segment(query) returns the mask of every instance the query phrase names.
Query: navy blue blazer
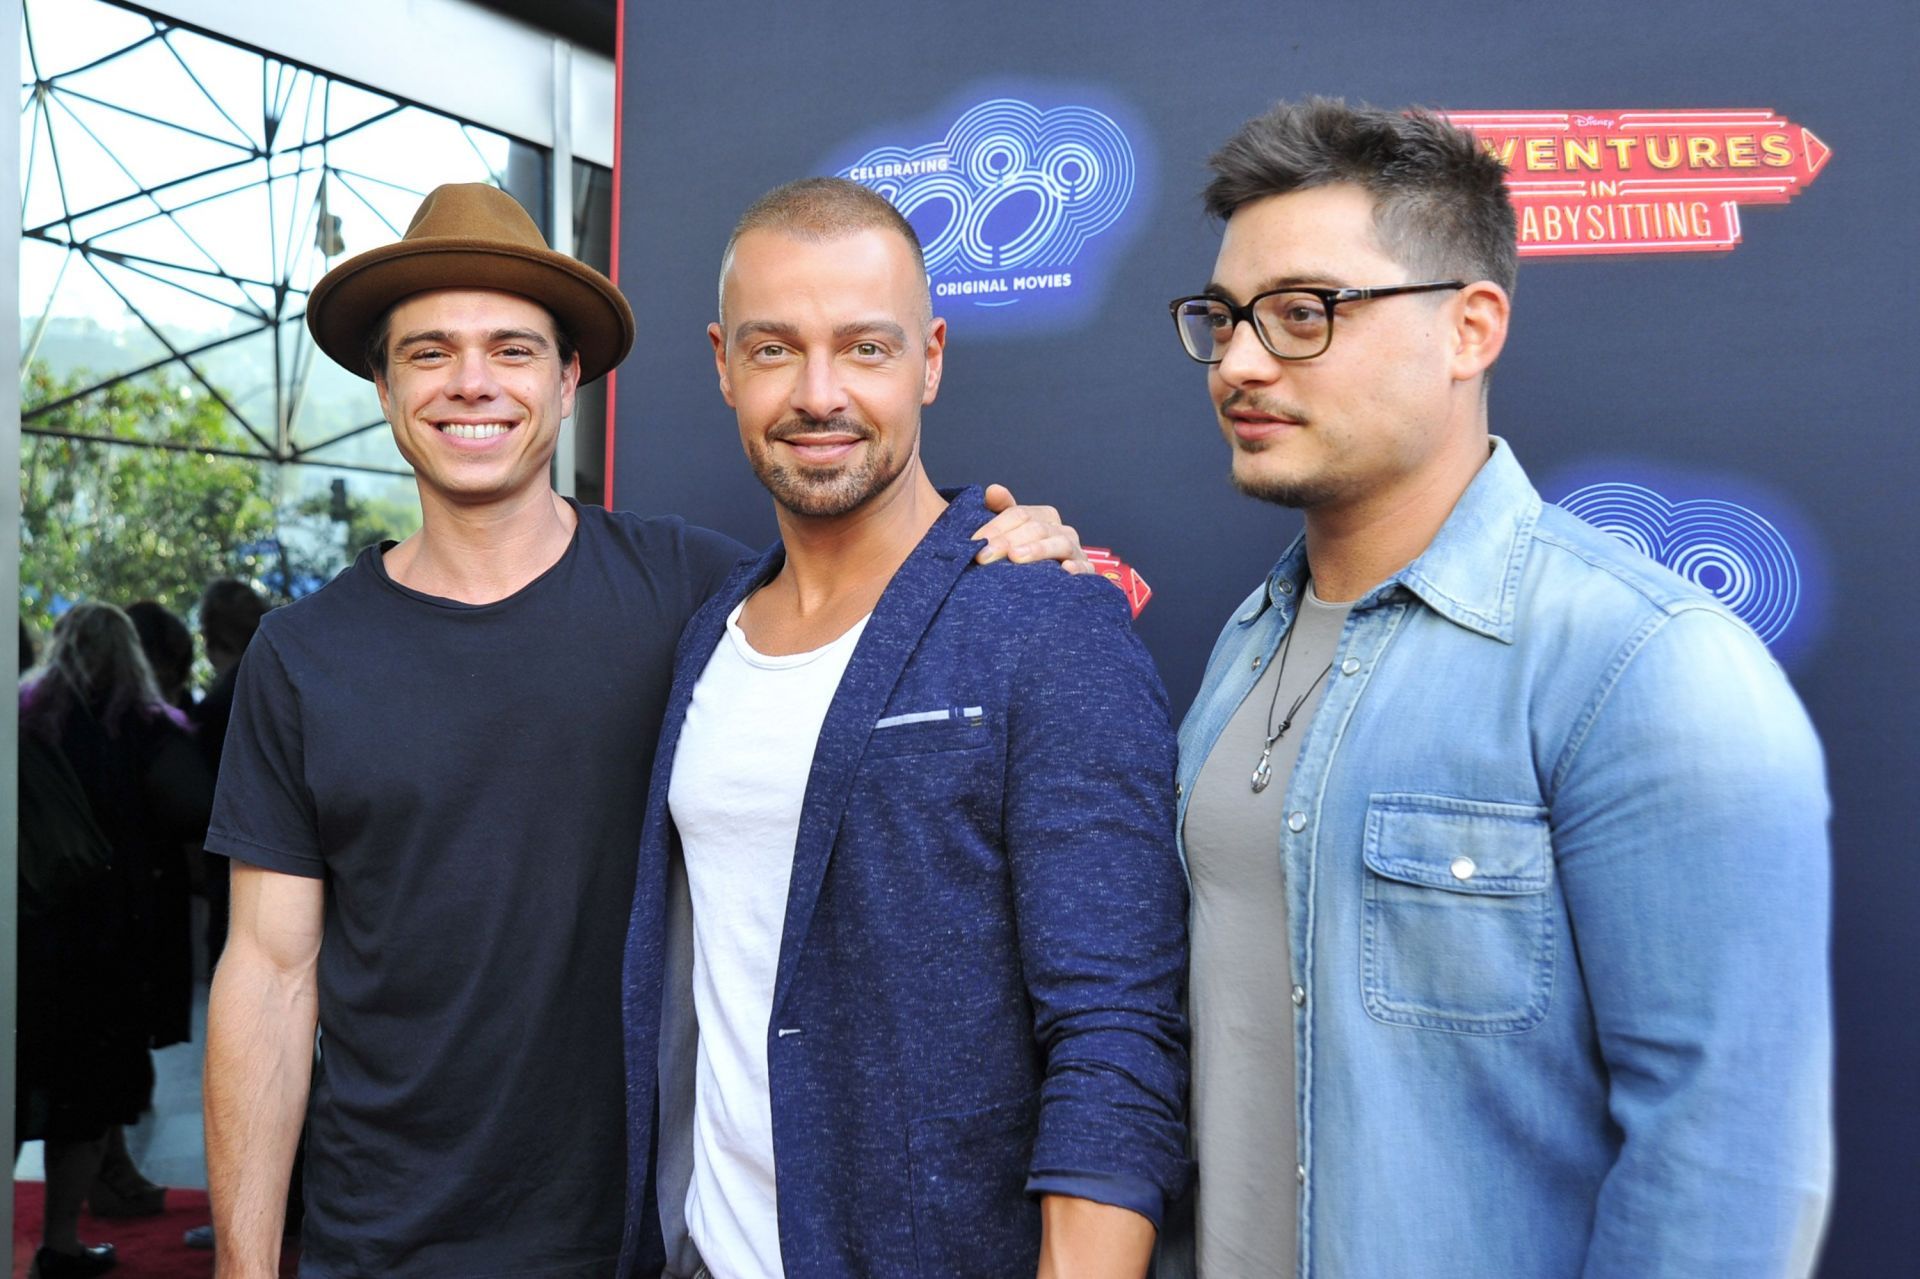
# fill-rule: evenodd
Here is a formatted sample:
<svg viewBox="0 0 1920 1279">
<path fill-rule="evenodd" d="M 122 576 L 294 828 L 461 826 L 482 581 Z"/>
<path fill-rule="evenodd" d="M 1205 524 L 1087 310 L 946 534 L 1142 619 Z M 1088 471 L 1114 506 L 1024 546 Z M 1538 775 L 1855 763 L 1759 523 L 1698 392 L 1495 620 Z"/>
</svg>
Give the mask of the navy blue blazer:
<svg viewBox="0 0 1920 1279">
<path fill-rule="evenodd" d="M 1040 1193 L 1073 1193 L 1139 1210 L 1155 1219 L 1186 1182 L 1185 885 L 1173 839 L 1175 746 L 1164 691 L 1118 590 L 1046 565 L 974 565 L 970 532 L 989 517 L 977 488 L 961 492 L 892 579 L 858 643 L 822 726 L 799 825 L 767 1044 L 782 1253 L 787 1276 L 1032 1276 L 1038 1258 Z M 680 1226 L 690 1164 L 693 1035 L 688 961 L 662 942 L 678 851 L 668 809 L 669 780 L 689 700 L 734 607 L 780 568 L 779 545 L 738 569 L 684 632 L 651 785 L 625 967 L 629 1120 L 629 1205 L 622 1274 L 657 1264 L 663 1241 L 683 1266 L 690 1253 Z"/>
</svg>

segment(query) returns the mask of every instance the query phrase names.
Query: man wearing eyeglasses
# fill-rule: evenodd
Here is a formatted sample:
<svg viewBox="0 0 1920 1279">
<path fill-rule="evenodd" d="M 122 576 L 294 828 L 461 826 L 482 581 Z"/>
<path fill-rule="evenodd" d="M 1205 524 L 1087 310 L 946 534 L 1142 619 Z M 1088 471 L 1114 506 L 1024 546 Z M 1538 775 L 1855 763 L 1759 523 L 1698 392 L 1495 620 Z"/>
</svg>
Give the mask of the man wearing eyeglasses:
<svg viewBox="0 0 1920 1279">
<path fill-rule="evenodd" d="M 1787 681 L 1752 632 L 1687 581 L 1539 499 L 1507 442 L 1488 434 L 1486 380 L 1507 336 L 1517 253 L 1501 165 L 1435 115 L 1286 103 L 1248 124 L 1215 155 L 1205 202 L 1226 227 L 1210 285 L 1171 306 L 1184 350 L 1201 364 L 1242 492 L 1305 512 L 1305 530 L 1225 625 L 1181 734 L 1179 821 L 1192 888 L 1193 1142 L 1198 1164 L 1195 1252 L 1201 1276 L 1778 1276 L 1810 1271 L 1826 1209 L 1830 1173 L 1827 800 L 1818 740 Z"/>
</svg>

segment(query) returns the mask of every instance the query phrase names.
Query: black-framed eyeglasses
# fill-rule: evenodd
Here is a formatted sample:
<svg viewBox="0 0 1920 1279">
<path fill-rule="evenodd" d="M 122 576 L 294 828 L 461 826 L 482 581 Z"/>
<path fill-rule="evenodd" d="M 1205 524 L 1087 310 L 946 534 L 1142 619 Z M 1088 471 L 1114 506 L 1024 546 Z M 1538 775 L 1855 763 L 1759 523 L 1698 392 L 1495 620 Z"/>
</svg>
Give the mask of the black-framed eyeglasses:
<svg viewBox="0 0 1920 1279">
<path fill-rule="evenodd" d="M 1176 299 L 1169 306 L 1185 351 L 1193 360 L 1210 365 L 1221 362 L 1240 322 L 1250 323 L 1263 348 L 1281 360 L 1307 360 L 1323 354 L 1331 344 L 1335 310 L 1341 304 L 1397 295 L 1465 288 L 1465 281 L 1451 280 L 1366 288 L 1336 288 L 1296 286 L 1259 293 L 1243 306 L 1217 295 L 1206 294 Z"/>
</svg>

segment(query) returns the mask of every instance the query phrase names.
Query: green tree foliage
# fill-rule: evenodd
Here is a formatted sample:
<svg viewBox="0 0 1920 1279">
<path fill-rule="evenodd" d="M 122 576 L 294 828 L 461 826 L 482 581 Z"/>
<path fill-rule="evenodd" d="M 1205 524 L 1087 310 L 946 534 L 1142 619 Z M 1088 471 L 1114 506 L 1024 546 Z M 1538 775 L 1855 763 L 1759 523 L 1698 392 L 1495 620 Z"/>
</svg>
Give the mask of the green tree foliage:
<svg viewBox="0 0 1920 1279">
<path fill-rule="evenodd" d="M 21 559 L 22 615 L 43 636 L 65 603 L 91 598 L 124 605 L 142 598 L 155 599 L 185 617 L 210 579 L 230 575 L 261 582 L 275 566 L 270 544 L 276 529 L 272 467 L 210 452 L 186 452 L 43 435 L 23 437 Z M 86 374 L 55 376 L 36 364 L 22 389 L 25 426 L 127 441 L 161 441 L 204 449 L 241 449 L 250 443 L 220 405 L 201 390 L 157 376 L 122 383 L 32 417 L 35 406 L 54 404 L 90 383 Z"/>
</svg>

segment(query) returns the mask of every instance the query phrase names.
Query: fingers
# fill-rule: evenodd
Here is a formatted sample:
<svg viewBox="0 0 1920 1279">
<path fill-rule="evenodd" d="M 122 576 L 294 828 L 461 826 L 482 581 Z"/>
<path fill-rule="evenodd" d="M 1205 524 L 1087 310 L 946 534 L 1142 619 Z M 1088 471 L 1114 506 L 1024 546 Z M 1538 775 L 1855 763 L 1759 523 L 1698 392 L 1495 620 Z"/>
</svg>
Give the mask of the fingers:
<svg viewBox="0 0 1920 1279">
<path fill-rule="evenodd" d="M 1084 573 L 1095 571 L 1082 550 L 1076 529 L 1055 522 L 1036 519 L 1022 523 L 989 538 L 988 545 L 976 555 L 976 562 L 984 564 L 1004 559 L 1018 564 L 1050 560 L 1059 561 L 1069 572 Z"/>
<path fill-rule="evenodd" d="M 985 540 L 987 544 L 976 556 L 976 563 L 989 564 L 1004 559 L 1019 563 L 1055 560 L 1072 573 L 1090 573 L 1096 571 L 1083 552 L 1077 530 L 1064 524 L 1057 509 L 1048 505 L 1016 505 L 1008 488 L 995 484 L 985 491 L 986 504 L 998 513 L 972 535 L 975 540 Z"/>
</svg>

